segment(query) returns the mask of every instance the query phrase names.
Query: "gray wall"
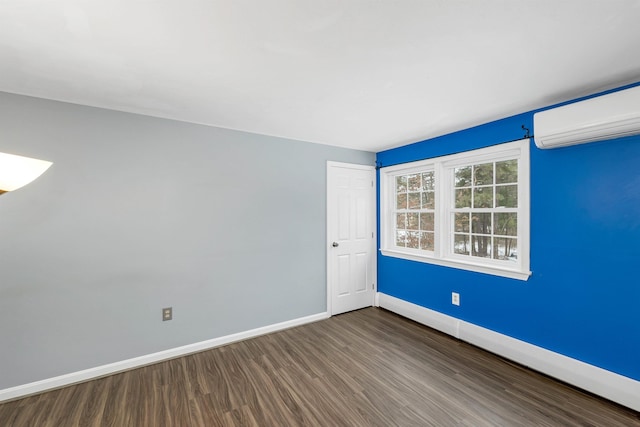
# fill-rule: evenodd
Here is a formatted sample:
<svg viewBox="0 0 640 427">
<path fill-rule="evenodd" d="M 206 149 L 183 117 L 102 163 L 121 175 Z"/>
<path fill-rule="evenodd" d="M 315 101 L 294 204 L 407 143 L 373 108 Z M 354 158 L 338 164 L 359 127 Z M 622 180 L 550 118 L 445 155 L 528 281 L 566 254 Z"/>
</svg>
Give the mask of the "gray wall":
<svg viewBox="0 0 640 427">
<path fill-rule="evenodd" d="M 22 384 L 326 311 L 325 201 L 326 160 L 374 164 L 374 154 L 87 107 L 0 93 L 0 151 L 51 160 L 55 164 L 40 178 L 22 189 L 0 196 L 0 390 Z M 174 321 L 161 322 L 161 307 L 174 306 Z"/>
</svg>

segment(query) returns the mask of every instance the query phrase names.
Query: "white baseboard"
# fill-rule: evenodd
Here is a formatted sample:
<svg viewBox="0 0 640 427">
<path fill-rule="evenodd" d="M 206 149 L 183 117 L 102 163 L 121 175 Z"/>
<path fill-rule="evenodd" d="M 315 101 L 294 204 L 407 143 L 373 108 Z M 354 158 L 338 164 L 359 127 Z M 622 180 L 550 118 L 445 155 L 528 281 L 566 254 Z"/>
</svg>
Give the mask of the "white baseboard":
<svg viewBox="0 0 640 427">
<path fill-rule="evenodd" d="M 378 300 L 381 307 L 450 335 L 511 360 L 625 406 L 640 412 L 640 382 L 632 379 L 534 345 L 455 318 L 438 312 L 379 292 Z"/>
<path fill-rule="evenodd" d="M 0 402 L 11 400 L 53 389 L 59 388 L 73 384 L 86 381 L 140 367 L 229 344 L 235 342 L 329 318 L 328 312 L 324 312 L 246 331 L 158 352 L 109 364 L 67 374 L 5 389 L 0 390 Z"/>
</svg>

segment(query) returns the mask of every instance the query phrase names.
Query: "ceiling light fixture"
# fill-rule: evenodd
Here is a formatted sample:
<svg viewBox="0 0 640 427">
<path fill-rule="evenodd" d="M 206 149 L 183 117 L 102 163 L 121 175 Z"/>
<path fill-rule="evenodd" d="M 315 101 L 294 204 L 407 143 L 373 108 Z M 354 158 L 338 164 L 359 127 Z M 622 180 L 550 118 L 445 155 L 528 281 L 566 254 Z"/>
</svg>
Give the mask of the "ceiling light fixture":
<svg viewBox="0 0 640 427">
<path fill-rule="evenodd" d="M 4 153 L 0 153 L 0 194 L 17 189 L 31 182 L 37 178 L 51 166 L 52 162 L 10 154 Z"/>
</svg>

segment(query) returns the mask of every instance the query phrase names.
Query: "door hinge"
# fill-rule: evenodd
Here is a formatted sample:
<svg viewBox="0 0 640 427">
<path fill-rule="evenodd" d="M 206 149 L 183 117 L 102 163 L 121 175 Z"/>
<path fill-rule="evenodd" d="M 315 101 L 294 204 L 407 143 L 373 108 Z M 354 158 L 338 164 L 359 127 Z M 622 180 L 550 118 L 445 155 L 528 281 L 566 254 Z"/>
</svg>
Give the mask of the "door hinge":
<svg viewBox="0 0 640 427">
<path fill-rule="evenodd" d="M 372 179 L 371 184 L 372 188 L 373 187 L 374 183 Z"/>
</svg>

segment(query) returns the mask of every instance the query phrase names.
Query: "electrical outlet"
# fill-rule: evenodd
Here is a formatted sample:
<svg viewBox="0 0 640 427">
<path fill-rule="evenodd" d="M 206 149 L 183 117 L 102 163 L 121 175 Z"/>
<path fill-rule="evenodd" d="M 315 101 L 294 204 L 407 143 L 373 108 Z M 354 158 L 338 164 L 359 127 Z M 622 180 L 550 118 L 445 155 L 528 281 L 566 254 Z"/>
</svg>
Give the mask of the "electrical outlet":
<svg viewBox="0 0 640 427">
<path fill-rule="evenodd" d="M 453 305 L 459 306 L 460 304 L 460 297 L 459 293 L 453 292 L 452 291 L 451 297 L 451 301 Z"/>
<path fill-rule="evenodd" d="M 162 308 L 162 320 L 165 321 L 172 320 L 172 307 Z"/>
</svg>

